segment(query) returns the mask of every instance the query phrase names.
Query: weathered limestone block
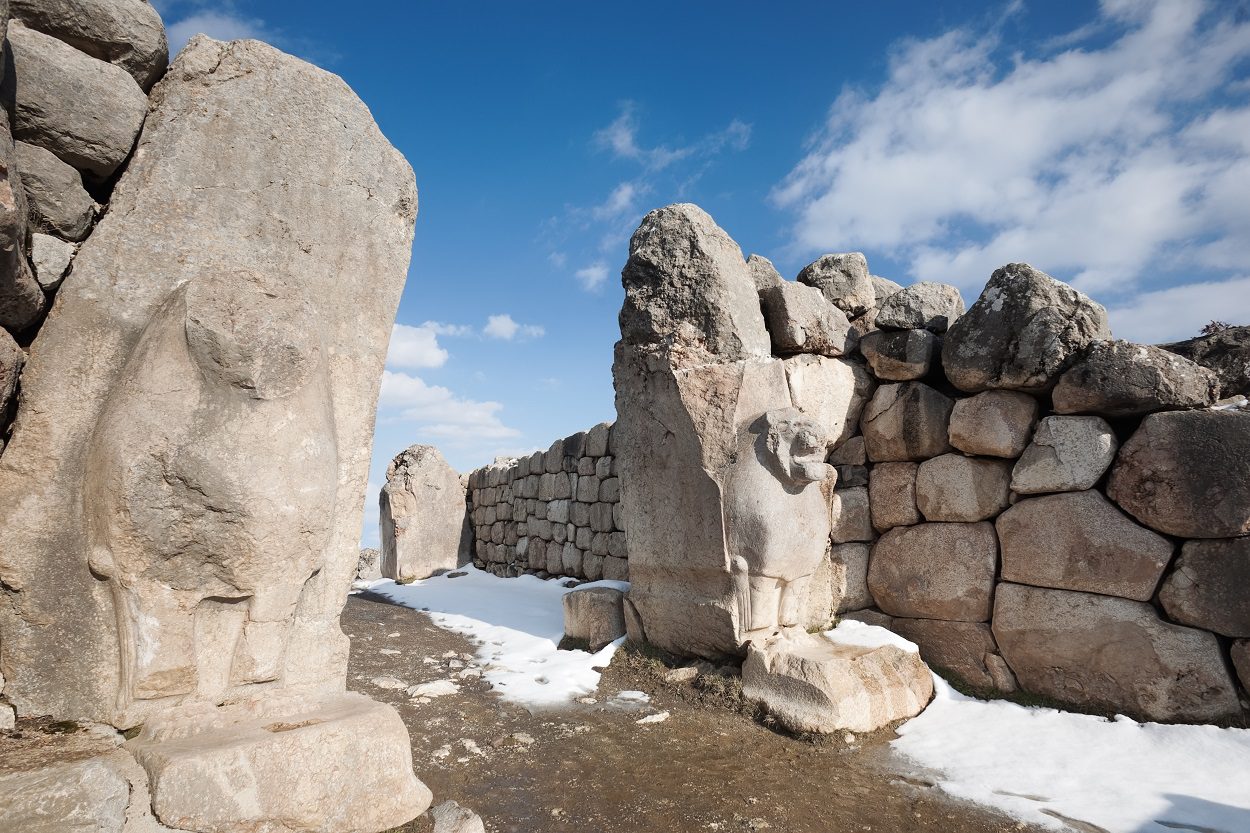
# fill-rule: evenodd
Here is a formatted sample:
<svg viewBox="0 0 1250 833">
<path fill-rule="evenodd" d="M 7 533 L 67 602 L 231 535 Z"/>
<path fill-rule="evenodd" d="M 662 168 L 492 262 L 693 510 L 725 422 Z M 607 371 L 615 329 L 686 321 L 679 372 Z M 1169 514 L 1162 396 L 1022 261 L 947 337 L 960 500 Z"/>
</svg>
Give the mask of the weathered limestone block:
<svg viewBox="0 0 1250 833">
<path fill-rule="evenodd" d="M 831 574 L 834 593 L 833 613 L 839 613 L 871 607 L 874 603 L 867 584 L 867 574 L 870 558 L 870 546 L 866 543 L 847 543 L 832 546 L 830 552 Z"/>
<path fill-rule="evenodd" d="M 871 520 L 868 490 L 865 486 L 835 490 L 832 497 L 832 524 L 831 539 L 834 544 L 871 541 L 876 537 Z"/>
<path fill-rule="evenodd" d="M 448 800 L 430 809 L 430 815 L 434 825 L 432 833 L 487 833 L 483 820 L 477 814 L 453 801 Z"/>
<path fill-rule="evenodd" d="M 908 526 L 920 523 L 922 519 L 916 501 L 916 483 L 918 464 L 911 462 L 890 462 L 878 464 L 872 468 L 869 480 L 869 496 L 872 524 L 879 533 L 898 526 Z"/>
<path fill-rule="evenodd" d="M 917 461 L 952 451 L 948 439 L 948 424 L 954 402 L 950 399 L 922 382 L 907 382 L 879 386 L 861 415 L 860 428 L 864 436 L 868 457 L 872 462 Z"/>
<path fill-rule="evenodd" d="M 51 292 L 60 286 L 76 250 L 73 244 L 50 235 L 36 233 L 31 235 L 31 260 L 36 280 L 44 290 Z"/>
<path fill-rule="evenodd" d="M 819 289 L 830 303 L 845 313 L 848 318 L 855 318 L 875 307 L 876 293 L 869 274 L 866 259 L 861 252 L 836 254 L 826 254 L 804 268 L 797 277 L 798 282 Z"/>
<path fill-rule="evenodd" d="M 981 623 L 955 622 L 927 619 L 898 618 L 891 619 L 889 629 L 919 646 L 921 658 L 938 673 L 944 676 L 953 676 L 976 689 L 1010 693 L 1016 689 L 1014 676 L 1000 656 L 989 625 Z"/>
<path fill-rule="evenodd" d="M 1159 348 L 1115 340 L 1093 343 L 1081 358 L 1061 376 L 1052 394 L 1055 412 L 1063 414 L 1089 413 L 1112 417 L 1140 416 L 1153 411 L 1208 407 L 1215 402 L 1220 389 L 1219 379 L 1213 372 L 1175 354 Z"/>
<path fill-rule="evenodd" d="M 1015 465 L 1011 479 L 1011 490 L 1021 494 L 1088 490 L 1097 483 L 1115 458 L 1118 442 L 1109 424 L 1098 416 L 1053 416 L 1041 419 L 1031 442 Z"/>
<path fill-rule="evenodd" d="M 47 305 L 45 295 L 33 275 L 27 259 L 28 206 L 15 157 L 15 148 L 9 131 L 7 113 L 0 106 L 0 326 L 18 333 L 38 322 Z"/>
<path fill-rule="evenodd" d="M 94 222 L 97 206 L 83 186 L 80 173 L 46 149 L 18 141 L 15 145 L 16 163 L 29 207 L 32 222 L 35 228 L 57 235 L 63 239 L 77 242 L 85 238 Z"/>
<path fill-rule="evenodd" d="M 865 358 L 874 375 L 881 379 L 893 381 L 906 381 L 922 378 L 929 373 L 933 361 L 940 351 L 940 339 L 931 332 L 923 329 L 891 330 L 874 331 L 864 336 L 859 343 L 860 352 Z"/>
<path fill-rule="evenodd" d="M 1225 636 L 1241 638 L 1250 637 L 1250 537 L 1227 539 L 1190 541 L 1183 544 L 1181 556 L 1160 590 L 1160 601 L 1169 618 L 1180 623 L 1203 628 Z"/>
<path fill-rule="evenodd" d="M 844 355 L 854 349 L 855 341 L 848 318 L 841 310 L 831 304 L 819 290 L 799 283 L 785 282 L 777 286 L 762 290 L 760 297 L 772 343 L 773 352 L 779 355 L 806 353 L 835 357 Z"/>
<path fill-rule="evenodd" d="M 16 102 L 13 115 L 15 139 L 47 149 L 68 164 L 102 180 L 110 176 L 131 151 L 145 118 L 149 99 L 127 71 L 90 56 L 57 39 L 14 22 L 8 27 L 13 69 L 3 80 L 10 100 Z"/>
<path fill-rule="evenodd" d="M 165 30 L 158 12 L 145 0 L 9 0 L 10 14 L 31 28 L 57 38 L 96 58 L 117 65 L 129 73 L 144 91 L 149 90 L 165 71 L 169 58 Z"/>
<path fill-rule="evenodd" d="M 955 621 L 984 622 L 989 620 L 997 565 L 997 543 L 993 525 L 987 522 L 974 523 L 928 523 L 891 529 L 879 539 L 873 548 L 868 577 L 870 590 L 880 609 L 889 615 Z"/>
<path fill-rule="evenodd" d="M 811 635 L 799 632 L 751 643 L 743 669 L 743 697 L 763 704 L 779 723 L 792 732 L 832 733 L 836 731 L 871 732 L 897 720 L 913 717 L 924 709 L 932 695 L 932 678 L 918 654 L 890 644 L 876 646 L 838 644 L 821 635 Z"/>
<path fill-rule="evenodd" d="M 985 391 L 974 396 L 956 400 L 951 415 L 949 426 L 949 442 L 957 449 L 969 454 L 1009 458 L 1018 458 L 1031 441 L 1039 412 L 1038 401 L 1031 395 L 1014 391 Z"/>
<path fill-rule="evenodd" d="M 618 589 L 607 587 L 587 587 L 569 592 L 563 596 L 564 630 L 565 637 L 587 641 L 591 651 L 597 651 L 609 643 L 625 635 L 624 603 L 624 593 Z"/>
<path fill-rule="evenodd" d="M 1020 501 L 997 518 L 996 527 L 1002 556 L 1001 579 L 1015 583 L 1117 596 L 1149 602 L 1174 552 L 1171 541 L 1135 523 L 1095 490 L 1043 496 Z"/>
<path fill-rule="evenodd" d="M 904 289 L 900 284 L 886 278 L 874 275 L 870 275 L 870 280 L 872 284 L 874 291 L 875 306 L 879 309 L 883 306 L 885 300 L 894 294 Z"/>
<path fill-rule="evenodd" d="M 891 294 L 879 307 L 875 323 L 877 327 L 885 329 L 925 329 L 938 334 L 944 333 L 955 320 L 965 312 L 965 305 L 959 290 L 954 286 L 933 282 L 918 282 Z"/>
<path fill-rule="evenodd" d="M 858 428 L 861 413 L 876 388 L 876 383 L 869 372 L 859 363 L 848 359 L 800 355 L 784 359 L 785 374 L 791 400 L 798 409 L 831 430 L 831 446 L 836 449 L 847 443 Z"/>
<path fill-rule="evenodd" d="M 361 548 L 354 580 L 358 582 L 366 583 L 382 579 L 381 563 L 382 555 L 380 550 L 375 548 Z"/>
<path fill-rule="evenodd" d="M 1164 533 L 1186 538 L 1230 538 L 1250 534 L 1250 413 L 1233 409 L 1160 413 L 1147 416 L 1121 451 L 1108 481 L 1107 495 L 1146 526 Z"/>
<path fill-rule="evenodd" d="M 468 544 L 465 529 L 465 493 L 459 477 L 434 446 L 413 445 L 395 457 L 387 468 L 387 481 L 380 491 L 379 498 L 382 553 L 381 572 L 384 577 L 403 582 L 426 578 L 441 570 L 449 570 L 468 562 Z"/>
<path fill-rule="evenodd" d="M 1003 583 L 996 588 L 993 631 L 1000 650 L 1025 690 L 1084 708 L 1121 712 L 1140 719 L 1163 721 L 1210 722 L 1240 715 L 1240 705 L 1216 637 L 1208 632 L 1174 625 L 1161 620 L 1149 604 L 1108 596 Z"/>
<path fill-rule="evenodd" d="M 971 392 L 1000 388 L 1033 391 L 1045 391 L 1088 343 L 1111 338 L 1105 309 L 1078 291 L 1025 264 L 1008 264 L 994 272 L 975 304 L 949 328 L 943 344 L 942 363 L 948 379 L 959 389 Z"/>
<path fill-rule="evenodd" d="M 1238 394 L 1250 396 L 1250 326 L 1236 326 L 1211 334 L 1176 343 L 1157 345 L 1162 349 L 1175 353 L 1215 372 L 1221 384 L 1220 398 L 1227 398 Z"/>
<path fill-rule="evenodd" d="M 765 290 L 783 285 L 785 281 L 770 260 L 757 254 L 751 254 L 747 259 L 747 266 L 758 292 L 763 293 Z"/>
<path fill-rule="evenodd" d="M 919 463 L 915 486 L 916 504 L 927 521 L 975 522 L 993 518 L 1009 505 L 1011 473 L 1012 464 L 1006 460 L 969 457 L 955 453 L 949 453 Z"/>
</svg>

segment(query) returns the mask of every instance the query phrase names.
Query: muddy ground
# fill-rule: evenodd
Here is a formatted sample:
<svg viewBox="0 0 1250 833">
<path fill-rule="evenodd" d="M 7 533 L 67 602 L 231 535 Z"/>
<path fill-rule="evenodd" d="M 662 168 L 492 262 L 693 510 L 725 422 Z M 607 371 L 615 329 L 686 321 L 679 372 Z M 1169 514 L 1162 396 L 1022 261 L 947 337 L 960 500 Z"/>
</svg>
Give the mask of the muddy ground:
<svg viewBox="0 0 1250 833">
<path fill-rule="evenodd" d="M 709 673 L 691 681 L 665 681 L 666 667 L 655 658 L 632 651 L 619 650 L 591 703 L 577 703 L 561 710 L 532 712 L 502 700 L 474 675 L 475 646 L 470 640 L 435 627 L 425 614 L 364 595 L 350 597 L 341 621 L 353 644 L 347 686 L 395 706 L 411 731 L 415 769 L 439 802 L 452 798 L 479 813 L 492 833 L 681 833 L 688 831 L 777 831 L 781 833 L 1001 833 L 1039 830 L 980 807 L 951 800 L 892 755 L 886 744 L 893 734 L 887 730 L 870 737 L 793 738 L 762 725 L 749 707 L 737 707 L 734 678 Z M 410 686 L 454 677 L 461 688 L 457 694 L 416 701 L 403 689 L 381 687 L 371 681 L 389 676 Z M 645 690 L 652 698 L 646 705 L 622 703 L 613 696 L 621 690 Z M 426 833 L 430 821 L 423 818 L 400 829 L 406 833 Z M 663 722 L 636 722 L 661 712 L 670 713 Z"/>
</svg>

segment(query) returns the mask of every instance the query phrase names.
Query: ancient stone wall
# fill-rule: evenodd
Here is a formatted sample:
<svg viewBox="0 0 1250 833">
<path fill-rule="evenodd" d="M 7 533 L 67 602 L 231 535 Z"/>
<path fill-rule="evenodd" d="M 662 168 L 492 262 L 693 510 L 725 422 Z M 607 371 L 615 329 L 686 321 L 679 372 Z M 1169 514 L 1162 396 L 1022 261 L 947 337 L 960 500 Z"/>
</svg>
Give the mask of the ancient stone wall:
<svg viewBox="0 0 1250 833">
<path fill-rule="evenodd" d="M 613 425 L 604 422 L 588 430 L 554 442 L 548 450 L 517 459 L 502 459 L 469 475 L 468 506 L 473 532 L 473 559 L 476 566 L 502 576 L 528 574 L 571 576 L 591 580 L 628 578 L 626 537 L 620 509 L 621 484 L 614 455 Z"/>
</svg>

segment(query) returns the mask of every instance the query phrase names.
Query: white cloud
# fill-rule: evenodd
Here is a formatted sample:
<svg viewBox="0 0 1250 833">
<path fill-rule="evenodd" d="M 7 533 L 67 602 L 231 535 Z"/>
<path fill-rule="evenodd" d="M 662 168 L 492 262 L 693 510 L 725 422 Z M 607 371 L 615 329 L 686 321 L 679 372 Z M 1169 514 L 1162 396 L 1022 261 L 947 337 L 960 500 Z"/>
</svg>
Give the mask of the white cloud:
<svg viewBox="0 0 1250 833">
<path fill-rule="evenodd" d="M 1104 1 L 1097 21 L 1055 44 L 1076 44 L 1092 32 L 1112 33 L 1105 45 L 1001 59 L 997 34 L 960 28 L 931 39 L 905 41 L 892 53 L 888 80 L 875 94 L 847 88 L 836 100 L 810 151 L 773 194 L 777 203 L 797 211 L 794 246 L 803 252 L 876 249 L 907 263 L 913 278 L 946 281 L 977 290 L 995 266 L 1024 259 L 1048 271 L 1073 276 L 1076 285 L 1095 294 L 1121 296 L 1161 270 L 1228 269 L 1250 260 L 1250 211 L 1245 211 L 1245 194 L 1250 192 L 1249 106 L 1229 103 L 1231 75 L 1250 54 L 1250 24 L 1221 16 L 1201 0 Z"/>
<path fill-rule="evenodd" d="M 520 437 L 520 431 L 503 424 L 499 416 L 503 404 L 492 401 L 477 401 L 459 397 L 446 387 L 428 384 L 418 376 L 387 370 L 383 374 L 378 407 L 384 411 L 398 411 L 398 418 L 420 423 L 420 434 L 433 438 L 447 439 L 464 443 Z"/>
<path fill-rule="evenodd" d="M 575 277 L 585 290 L 594 291 L 600 288 L 604 283 L 608 275 L 608 268 L 605 262 L 599 261 L 575 271 Z"/>
<path fill-rule="evenodd" d="M 635 219 L 638 212 L 636 205 L 637 199 L 647 190 L 644 186 L 631 182 L 623 182 L 617 186 L 603 203 L 592 209 L 592 213 L 595 218 L 601 220 L 619 220 L 626 216 Z"/>
<path fill-rule="evenodd" d="M 1197 336 L 1202 326 L 1212 320 L 1220 320 L 1237 325 L 1250 324 L 1250 275 L 1222 281 L 1201 282 L 1141 293 L 1125 304 L 1111 307 L 1108 311 L 1112 331 L 1116 337 L 1147 344 L 1177 341 Z"/>
<path fill-rule="evenodd" d="M 500 314 L 498 315 L 490 315 L 486 324 L 482 330 L 485 335 L 492 338 L 504 340 L 512 340 L 518 336 L 525 338 L 537 338 L 545 335 L 545 328 L 539 325 L 529 325 L 517 323 L 509 314 Z"/>
<path fill-rule="evenodd" d="M 264 20 L 240 15 L 228 8 L 224 10 L 198 10 L 186 17 L 174 20 L 168 24 L 166 30 L 171 56 L 176 55 L 195 34 L 204 34 L 218 40 L 255 39 L 272 41 L 273 37 Z"/>
<path fill-rule="evenodd" d="M 418 326 L 394 324 L 385 366 L 392 368 L 435 368 L 444 366 L 450 354 L 438 343 L 438 336 L 473 336 L 473 329 L 467 326 L 428 321 Z"/>
</svg>

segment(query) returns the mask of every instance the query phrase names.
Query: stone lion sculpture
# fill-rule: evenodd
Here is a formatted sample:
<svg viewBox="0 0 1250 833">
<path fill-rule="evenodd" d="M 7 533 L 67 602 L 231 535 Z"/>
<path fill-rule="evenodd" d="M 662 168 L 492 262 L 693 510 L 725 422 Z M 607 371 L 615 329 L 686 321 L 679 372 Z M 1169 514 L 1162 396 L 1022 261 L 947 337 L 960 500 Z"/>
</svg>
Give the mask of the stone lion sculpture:
<svg viewBox="0 0 1250 833">
<path fill-rule="evenodd" d="M 279 679 L 285 664 L 288 635 L 304 583 L 323 565 L 335 509 L 338 457 L 322 332 L 317 314 L 294 282 L 245 270 L 226 270 L 178 288 L 149 321 L 98 421 L 90 445 L 84 496 L 92 571 L 112 587 L 120 651 L 118 712 L 136 719 L 158 699 L 219 700 L 229 689 Z"/>
<path fill-rule="evenodd" d="M 726 481 L 724 506 L 726 533 L 739 615 L 738 633 L 742 639 L 800 625 L 810 580 L 822 560 L 829 539 L 831 523 L 830 502 L 820 484 L 837 478 L 833 468 L 825 462 L 829 431 L 794 407 L 768 410 L 744 433 L 735 462 Z"/>
</svg>

